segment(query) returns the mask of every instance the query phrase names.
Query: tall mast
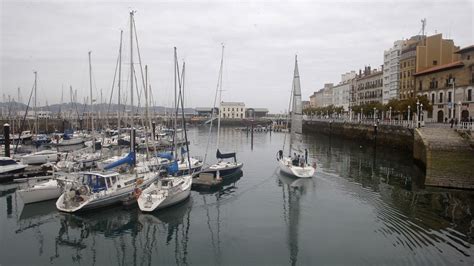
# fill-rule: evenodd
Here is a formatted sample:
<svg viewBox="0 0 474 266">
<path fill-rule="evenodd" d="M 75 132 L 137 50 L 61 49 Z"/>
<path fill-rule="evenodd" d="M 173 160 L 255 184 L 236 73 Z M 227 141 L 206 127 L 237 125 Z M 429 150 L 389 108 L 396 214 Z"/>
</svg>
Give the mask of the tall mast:
<svg viewBox="0 0 474 266">
<path fill-rule="evenodd" d="M 123 30 L 121 30 L 120 35 L 120 39 L 119 58 L 119 64 L 118 83 L 118 113 L 117 132 L 119 136 L 120 134 L 120 123 L 121 103 L 121 68 L 122 50 L 122 40 Z"/>
<path fill-rule="evenodd" d="M 149 116 L 148 111 L 149 113 L 148 107 L 149 109 L 148 102 L 148 67 L 149 66 L 145 65 L 145 124 L 145 135 L 146 149 L 147 159 L 149 156 L 149 152 L 148 133 L 148 126 Z"/>
<path fill-rule="evenodd" d="M 219 113 L 218 117 L 217 134 L 217 142 L 216 147 L 217 151 L 219 149 L 220 135 L 221 113 L 222 114 L 221 106 L 222 100 L 221 101 L 222 95 L 222 83 L 223 67 L 224 49 L 224 45 L 222 45 L 221 63 L 220 67 L 219 80 L 220 81 L 219 88 L 219 109 L 218 107 Z"/>
<path fill-rule="evenodd" d="M 35 79 L 35 83 L 34 88 L 35 88 L 34 92 L 34 96 L 35 100 L 34 100 L 35 118 L 36 122 L 35 123 L 35 134 L 38 134 L 38 123 L 37 106 L 37 71 L 34 71 Z M 18 133 L 21 134 L 21 132 Z"/>
<path fill-rule="evenodd" d="M 91 108 L 89 112 L 90 113 L 91 121 L 91 127 L 93 138 L 93 150 L 95 150 L 95 145 L 94 132 L 95 131 L 93 115 L 94 115 L 93 105 L 92 80 L 92 76 L 91 57 L 91 51 L 88 52 L 89 64 L 89 74 L 90 96 L 90 100 Z"/>
<path fill-rule="evenodd" d="M 131 105 L 131 113 L 132 117 L 131 122 L 131 127 L 133 131 L 134 120 L 133 122 L 133 119 L 134 118 L 133 111 L 133 86 L 134 75 L 133 58 L 133 17 L 134 11 L 130 11 L 130 69 L 131 67 L 130 76 L 130 81 Z"/>
<path fill-rule="evenodd" d="M 175 46 L 174 49 L 174 96 L 175 94 L 174 103 L 174 113 L 173 111 L 174 117 L 174 125 L 173 138 L 174 156 L 176 159 L 177 153 L 176 141 L 177 133 L 177 71 L 179 71 L 177 60 L 177 50 Z"/>
<path fill-rule="evenodd" d="M 177 71 L 179 71 L 178 67 L 177 66 L 177 54 L 176 47 L 174 47 L 174 64 L 175 68 L 174 79 L 175 79 L 174 86 L 174 110 L 176 111 L 172 112 L 175 114 L 174 117 L 174 127 L 175 131 L 174 133 L 176 138 L 177 121 L 176 108 L 177 110 Z"/>
</svg>

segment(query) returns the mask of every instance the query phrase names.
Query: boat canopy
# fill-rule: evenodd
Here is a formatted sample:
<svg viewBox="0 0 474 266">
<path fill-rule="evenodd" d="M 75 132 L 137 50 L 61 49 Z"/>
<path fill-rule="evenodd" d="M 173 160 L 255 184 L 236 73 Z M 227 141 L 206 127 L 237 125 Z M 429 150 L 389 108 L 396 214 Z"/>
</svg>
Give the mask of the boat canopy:
<svg viewBox="0 0 474 266">
<path fill-rule="evenodd" d="M 158 153 L 157 156 L 158 157 L 164 158 L 170 160 L 174 159 L 173 158 L 173 156 L 171 152 L 160 152 L 162 153 Z"/>
<path fill-rule="evenodd" d="M 231 153 L 221 153 L 219 149 L 217 149 L 216 157 L 219 159 L 223 159 L 234 158 L 234 161 L 236 161 L 236 154 L 235 152 Z"/>
<path fill-rule="evenodd" d="M 124 164 L 134 165 L 136 163 L 136 159 L 135 152 L 130 152 L 127 156 L 115 162 L 109 164 L 104 167 L 105 170 L 111 169 L 121 165 Z"/>
<path fill-rule="evenodd" d="M 177 173 L 179 169 L 177 161 L 173 161 L 170 165 L 167 166 L 167 170 L 168 174 L 173 175 Z"/>
</svg>

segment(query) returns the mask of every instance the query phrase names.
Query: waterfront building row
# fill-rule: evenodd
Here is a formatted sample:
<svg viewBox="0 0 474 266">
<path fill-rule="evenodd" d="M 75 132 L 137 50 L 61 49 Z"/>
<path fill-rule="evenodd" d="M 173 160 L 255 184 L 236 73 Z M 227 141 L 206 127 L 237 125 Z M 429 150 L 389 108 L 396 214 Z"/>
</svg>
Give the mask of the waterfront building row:
<svg viewBox="0 0 474 266">
<path fill-rule="evenodd" d="M 449 39 L 443 39 L 442 34 L 436 34 L 431 36 L 417 35 L 408 39 L 395 41 L 392 47 L 384 51 L 384 63 L 379 70 L 366 66 L 357 74 L 353 71 L 344 74 L 339 84 L 335 85 L 328 83 L 321 89 L 313 93 L 310 97 L 310 107 L 325 107 L 331 105 L 344 108 L 348 112 L 351 106 L 369 103 L 377 103 L 386 104 L 392 99 L 407 99 L 420 95 L 416 89 L 419 84 L 420 73 L 433 68 L 441 70 L 446 68 L 450 69 L 455 62 L 458 68 L 464 67 L 467 76 L 473 67 L 466 62 L 461 66 L 459 62 L 462 56 L 460 47 L 454 45 L 454 41 Z M 462 102 L 467 101 L 467 93 L 456 92 L 457 99 Z M 443 120 L 453 117 L 447 107 L 443 107 Z M 466 91 L 466 85 L 454 83 L 458 85 L 460 91 Z M 469 109 L 467 102 L 460 107 Z M 453 101 L 453 105 L 460 104 Z"/>
</svg>

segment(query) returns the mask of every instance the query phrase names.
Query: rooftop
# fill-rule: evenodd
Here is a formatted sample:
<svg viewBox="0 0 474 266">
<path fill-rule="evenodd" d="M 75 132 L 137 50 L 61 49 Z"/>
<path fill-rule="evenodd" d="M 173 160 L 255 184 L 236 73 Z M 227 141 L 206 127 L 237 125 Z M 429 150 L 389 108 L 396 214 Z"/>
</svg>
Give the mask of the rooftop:
<svg viewBox="0 0 474 266">
<path fill-rule="evenodd" d="M 455 53 L 460 54 L 467 52 L 472 51 L 474 50 L 474 45 L 470 45 L 470 46 L 465 47 L 455 52 Z"/>
<path fill-rule="evenodd" d="M 244 108 L 245 104 L 246 103 L 240 102 L 222 102 L 221 105 L 224 106 L 243 106 Z"/>
<path fill-rule="evenodd" d="M 454 62 L 438 66 L 432 67 L 422 71 L 415 73 L 414 76 L 417 76 L 434 72 L 442 71 L 447 70 L 453 68 L 460 67 L 464 65 L 463 62 L 459 61 L 455 61 L 457 62 Z"/>
</svg>

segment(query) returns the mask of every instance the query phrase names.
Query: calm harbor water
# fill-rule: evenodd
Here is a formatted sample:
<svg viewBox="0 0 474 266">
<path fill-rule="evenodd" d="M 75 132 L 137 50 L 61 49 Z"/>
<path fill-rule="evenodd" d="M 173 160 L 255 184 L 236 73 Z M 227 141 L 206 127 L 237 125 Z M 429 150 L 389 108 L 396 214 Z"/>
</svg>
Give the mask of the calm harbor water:
<svg viewBox="0 0 474 266">
<path fill-rule="evenodd" d="M 222 152 L 237 150 L 237 159 L 244 163 L 243 176 L 216 192 L 192 192 L 190 199 L 182 204 L 153 214 L 142 214 L 137 208 L 125 209 L 119 206 L 81 214 L 65 214 L 57 212 L 53 201 L 24 206 L 12 186 L 0 185 L 0 265 L 68 265 L 72 264 L 93 265 L 186 265 L 379 265 L 383 264 L 450 265 L 473 265 L 474 222 L 471 211 L 474 206 L 474 192 L 422 187 L 422 174 L 413 164 L 409 154 L 374 147 L 367 143 L 359 144 L 320 135 L 305 136 L 304 140 L 312 158 L 318 162 L 317 174 L 311 179 L 297 180 L 278 174 L 275 155 L 283 142 L 284 133 L 255 133 L 253 146 L 249 134 L 226 127 L 222 135 Z M 192 129 L 189 133 L 193 155 L 204 155 L 208 131 L 204 129 Z M 214 150 L 208 157 L 214 158 Z"/>
</svg>

